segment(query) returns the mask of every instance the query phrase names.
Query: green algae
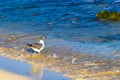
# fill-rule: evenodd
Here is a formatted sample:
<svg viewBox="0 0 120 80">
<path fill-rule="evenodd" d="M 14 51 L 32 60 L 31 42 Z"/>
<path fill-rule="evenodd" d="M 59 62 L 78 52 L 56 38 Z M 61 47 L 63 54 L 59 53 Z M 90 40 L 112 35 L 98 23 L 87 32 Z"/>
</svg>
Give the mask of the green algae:
<svg viewBox="0 0 120 80">
<path fill-rule="evenodd" d="M 98 58 L 87 54 L 78 55 L 80 56 L 78 58 L 78 56 L 73 57 L 75 58 L 77 57 L 77 60 L 80 61 L 82 60 L 79 60 L 84 58 L 84 61 L 82 63 L 74 64 L 70 61 L 65 59 L 55 58 L 51 57 L 53 56 L 47 56 L 50 54 L 32 54 L 23 50 L 18 50 L 10 48 L 0 47 L 0 55 L 5 56 L 9 58 L 16 59 L 28 62 L 30 64 L 33 66 L 33 70 L 32 70 L 35 74 L 35 71 L 40 71 L 35 69 L 37 69 L 37 65 L 39 67 L 43 67 L 47 69 L 52 71 L 56 71 L 61 73 L 68 77 L 69 77 L 75 80 L 104 80 L 102 79 L 107 80 L 114 78 L 112 77 L 113 75 L 116 80 L 119 79 L 120 73 L 119 67 L 120 65 L 118 64 L 120 60 L 114 61 L 108 60 L 104 60 L 96 59 Z M 107 66 L 109 66 L 112 68 L 108 68 L 106 69 Z M 114 68 L 111 67 L 114 66 Z M 113 66 L 110 66 L 111 65 Z"/>
<path fill-rule="evenodd" d="M 97 14 L 96 13 L 96 17 L 99 19 L 108 20 L 116 21 L 120 21 L 120 12 L 108 11 L 102 11 Z"/>
</svg>

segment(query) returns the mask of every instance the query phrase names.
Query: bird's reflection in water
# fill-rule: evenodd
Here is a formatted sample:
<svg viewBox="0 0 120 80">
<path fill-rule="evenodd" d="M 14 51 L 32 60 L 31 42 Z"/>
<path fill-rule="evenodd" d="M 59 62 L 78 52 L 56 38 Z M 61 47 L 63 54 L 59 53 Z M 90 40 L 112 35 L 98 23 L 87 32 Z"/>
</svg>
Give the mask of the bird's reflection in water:
<svg viewBox="0 0 120 80">
<path fill-rule="evenodd" d="M 42 80 L 43 76 L 44 69 L 43 71 L 44 67 L 40 65 L 32 65 L 31 74 L 32 78 L 34 78 L 36 80 Z"/>
</svg>

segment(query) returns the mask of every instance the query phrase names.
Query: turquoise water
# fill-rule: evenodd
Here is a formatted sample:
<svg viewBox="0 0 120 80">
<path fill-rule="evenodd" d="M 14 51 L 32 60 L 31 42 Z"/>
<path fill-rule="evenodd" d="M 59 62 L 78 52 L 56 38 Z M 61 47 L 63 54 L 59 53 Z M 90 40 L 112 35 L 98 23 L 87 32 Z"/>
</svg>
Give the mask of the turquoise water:
<svg viewBox="0 0 120 80">
<path fill-rule="evenodd" d="M 46 43 L 46 47 L 53 46 L 64 46 L 68 48 L 77 52 L 83 53 L 94 54 L 99 54 L 105 57 L 115 57 L 120 55 L 119 53 L 120 49 L 119 47 L 120 43 L 120 22 L 112 21 L 102 21 L 98 20 L 95 16 L 98 12 L 103 10 L 116 11 L 120 11 L 119 3 L 114 3 L 117 1 L 113 0 L 102 0 L 104 1 L 96 0 L 66 0 L 68 1 L 63 0 L 59 0 L 55 1 L 49 0 L 46 1 L 42 0 L 13 0 L 6 0 L 6 2 L 5 2 L 1 0 L 0 5 L 0 31 L 1 35 L 0 40 L 1 40 L 0 44 L 1 46 L 12 47 L 18 47 L 25 46 L 25 43 L 35 41 L 31 38 L 37 38 L 34 40 L 37 41 L 38 40 L 40 35 L 45 35 L 47 38 Z M 17 37 L 17 41 L 12 41 L 10 37 Z"/>
</svg>

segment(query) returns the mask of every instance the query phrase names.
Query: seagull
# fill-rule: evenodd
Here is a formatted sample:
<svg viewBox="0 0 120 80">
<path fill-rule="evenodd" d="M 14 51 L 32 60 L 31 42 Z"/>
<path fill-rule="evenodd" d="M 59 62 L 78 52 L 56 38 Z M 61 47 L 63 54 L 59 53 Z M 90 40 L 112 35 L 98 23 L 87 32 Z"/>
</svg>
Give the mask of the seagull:
<svg viewBox="0 0 120 80">
<path fill-rule="evenodd" d="M 29 44 L 25 44 L 27 45 L 36 52 L 38 53 L 42 52 L 40 51 L 43 50 L 45 46 L 44 41 L 45 37 L 43 36 L 41 36 L 40 39 L 39 43 Z"/>
</svg>

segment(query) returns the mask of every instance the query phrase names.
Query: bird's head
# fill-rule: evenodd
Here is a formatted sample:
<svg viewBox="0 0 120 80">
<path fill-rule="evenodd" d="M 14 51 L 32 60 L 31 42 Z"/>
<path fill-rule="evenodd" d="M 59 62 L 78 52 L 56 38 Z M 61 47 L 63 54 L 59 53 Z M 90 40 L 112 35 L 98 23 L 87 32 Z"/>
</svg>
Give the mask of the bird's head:
<svg viewBox="0 0 120 80">
<path fill-rule="evenodd" d="M 40 40 L 43 40 L 47 38 L 43 36 L 40 36 Z"/>
</svg>

